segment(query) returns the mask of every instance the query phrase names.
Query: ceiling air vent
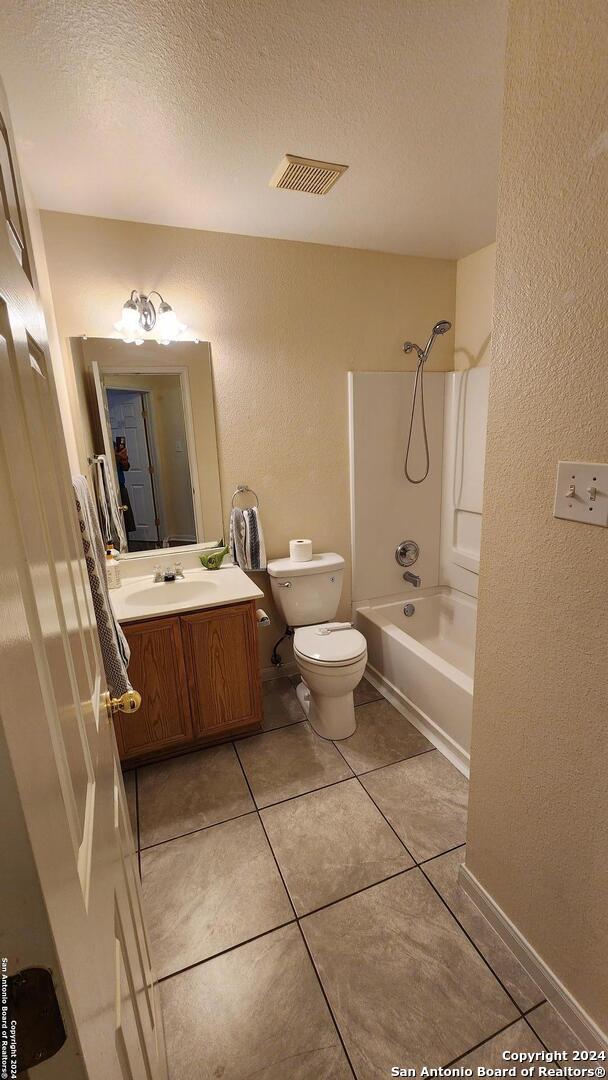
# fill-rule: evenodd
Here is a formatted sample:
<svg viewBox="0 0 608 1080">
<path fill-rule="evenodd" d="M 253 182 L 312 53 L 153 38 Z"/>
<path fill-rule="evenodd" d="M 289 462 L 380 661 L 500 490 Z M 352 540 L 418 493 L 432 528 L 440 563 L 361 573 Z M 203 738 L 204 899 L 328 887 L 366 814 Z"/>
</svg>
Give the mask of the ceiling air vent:
<svg viewBox="0 0 608 1080">
<path fill-rule="evenodd" d="M 349 166 L 332 163 L 286 154 L 270 181 L 270 186 L 277 188 L 303 192 L 318 195 L 326 195 Z"/>
</svg>

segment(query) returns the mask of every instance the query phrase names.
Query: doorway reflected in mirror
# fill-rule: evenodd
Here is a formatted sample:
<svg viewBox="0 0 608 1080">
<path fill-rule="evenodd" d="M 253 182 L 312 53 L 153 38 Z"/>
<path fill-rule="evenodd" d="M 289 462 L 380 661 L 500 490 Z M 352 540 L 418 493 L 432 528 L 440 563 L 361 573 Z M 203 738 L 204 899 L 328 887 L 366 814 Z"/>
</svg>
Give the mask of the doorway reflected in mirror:
<svg viewBox="0 0 608 1080">
<path fill-rule="evenodd" d="M 177 374 L 156 373 L 143 375 L 106 375 L 104 380 L 119 488 L 129 552 L 196 543 L 196 530 L 191 488 L 186 435 L 179 378 Z"/>
<path fill-rule="evenodd" d="M 138 348 L 116 338 L 70 338 L 86 450 L 90 463 L 101 456 L 108 462 L 106 483 L 110 485 L 109 505 L 119 520 L 119 543 L 113 542 L 128 557 L 169 548 L 218 546 L 223 535 L 222 512 L 215 416 L 211 352 L 209 342 L 175 342 L 166 348 L 148 340 Z"/>
</svg>

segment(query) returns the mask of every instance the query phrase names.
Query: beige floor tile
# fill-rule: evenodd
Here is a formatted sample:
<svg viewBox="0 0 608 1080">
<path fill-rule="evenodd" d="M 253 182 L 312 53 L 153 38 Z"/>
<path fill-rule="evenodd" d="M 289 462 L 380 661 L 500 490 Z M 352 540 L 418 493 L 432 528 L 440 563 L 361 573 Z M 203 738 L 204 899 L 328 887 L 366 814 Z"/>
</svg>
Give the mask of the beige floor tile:
<svg viewBox="0 0 608 1080">
<path fill-rule="evenodd" d="M 305 720 L 305 714 L 297 698 L 294 687 L 287 677 L 265 681 L 263 685 L 263 719 L 262 726 L 264 730 L 270 730 Z"/>
<path fill-rule="evenodd" d="M 523 1018 L 476 1049 L 458 1060 L 459 1067 L 472 1069 L 474 1077 L 480 1067 L 496 1069 L 516 1068 L 515 1076 L 520 1077 L 522 1067 L 529 1068 L 530 1063 L 515 1064 L 511 1061 L 503 1058 L 503 1052 L 507 1051 L 518 1052 L 543 1052 L 543 1047 Z"/>
<path fill-rule="evenodd" d="M 423 752 L 432 748 L 432 744 L 387 701 L 382 699 L 358 707 L 356 711 L 357 730 L 350 738 L 340 741 L 339 748 L 355 773 L 359 774 Z"/>
<path fill-rule="evenodd" d="M 465 777 L 438 752 L 434 751 L 385 768 L 361 777 L 361 781 L 407 847 L 417 861 L 433 857 L 465 842 L 468 787 Z"/>
<path fill-rule="evenodd" d="M 142 853 L 142 876 L 145 913 L 150 936 L 153 965 L 156 975 L 161 978 L 289 921 L 294 915 L 257 814 L 252 814 L 189 835 L 149 849 Z"/>
<path fill-rule="evenodd" d="M 381 693 L 364 677 L 355 689 L 353 694 L 355 706 L 359 706 L 382 698 Z"/>
<path fill-rule="evenodd" d="M 303 919 L 301 924 L 358 1079 L 373 1080 L 390 1075 L 391 1067 L 443 1066 L 518 1017 L 517 1010 L 420 871 L 416 868 Z"/>
<path fill-rule="evenodd" d="M 332 743 L 317 736 L 307 722 L 238 741 L 237 750 L 259 808 L 351 777 L 352 773 Z"/>
<path fill-rule="evenodd" d="M 545 999 L 544 995 L 524 969 L 516 957 L 501 940 L 487 921 L 466 894 L 459 881 L 459 869 L 464 859 L 465 849 L 459 848 L 424 864 L 424 872 L 440 893 L 453 913 L 487 960 L 492 969 L 524 1012 Z"/>
<path fill-rule="evenodd" d="M 415 865 L 404 848 L 357 780 L 353 779 L 260 811 L 271 844 L 298 914 L 304 914 Z"/>
<path fill-rule="evenodd" d="M 231 744 L 214 747 L 141 768 L 138 777 L 139 791 L 140 841 L 143 848 L 237 816 L 255 809 L 235 751 Z"/>
<path fill-rule="evenodd" d="M 123 774 L 127 804 L 135 845 L 136 849 L 138 844 L 137 804 L 136 779 L 136 770 L 131 770 Z"/>
<path fill-rule="evenodd" d="M 167 1042 L 170 1075 L 173 1080 L 241 1080 L 246 1077 L 269 1080 L 351 1080 L 351 1072 L 298 929 L 293 925 L 276 931 L 171 979 L 160 986 Z"/>
<path fill-rule="evenodd" d="M 582 1043 L 570 1028 L 561 1018 L 550 1002 L 546 1002 L 530 1013 L 527 1018 L 534 1030 L 547 1048 L 552 1051 L 566 1050 L 570 1052 L 576 1049 L 582 1049 Z"/>
</svg>

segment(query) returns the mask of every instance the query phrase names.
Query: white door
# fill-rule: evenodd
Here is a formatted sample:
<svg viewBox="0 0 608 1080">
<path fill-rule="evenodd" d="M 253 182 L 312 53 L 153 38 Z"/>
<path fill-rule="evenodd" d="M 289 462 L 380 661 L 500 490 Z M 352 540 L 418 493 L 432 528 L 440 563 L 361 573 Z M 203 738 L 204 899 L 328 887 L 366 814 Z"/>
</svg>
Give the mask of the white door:
<svg viewBox="0 0 608 1080">
<path fill-rule="evenodd" d="M 2 550 L 0 580 L 0 775 L 6 778 L 5 791 L 14 791 L 10 809 L 24 826 L 20 841 L 7 830 L 3 834 L 3 872 L 0 878 L 0 905 L 9 973 L 35 961 L 37 940 L 43 965 L 53 954 L 52 974 L 63 1009 L 68 1041 L 56 1056 L 38 1067 L 35 1075 L 94 1080 L 164 1080 L 166 1074 L 164 1042 L 150 965 L 132 839 L 80 541 L 66 453 L 48 353 L 12 139 L 7 133 L 8 117 L 4 92 L 0 85 L 0 362 L 0 511 Z M 38 889 L 46 910 L 44 921 L 37 913 L 32 899 Z M 21 940 L 19 926 L 27 926 L 27 938 Z M 33 883 L 29 890 L 22 885 L 29 875 Z"/>
<path fill-rule="evenodd" d="M 149 436 L 145 412 L 144 397 L 141 391 L 106 387 L 109 421 L 113 439 L 125 437 L 130 467 L 124 476 L 136 528 L 128 533 L 129 540 L 145 541 L 159 544 L 159 531 L 152 476 L 152 465 L 148 440 Z"/>
</svg>

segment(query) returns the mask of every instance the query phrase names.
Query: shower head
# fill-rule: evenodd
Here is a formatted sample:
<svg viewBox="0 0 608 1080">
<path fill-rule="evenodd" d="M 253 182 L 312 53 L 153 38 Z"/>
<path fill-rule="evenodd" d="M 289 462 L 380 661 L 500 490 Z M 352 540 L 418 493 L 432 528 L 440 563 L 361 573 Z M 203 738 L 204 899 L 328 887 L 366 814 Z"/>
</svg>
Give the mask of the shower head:
<svg viewBox="0 0 608 1080">
<path fill-rule="evenodd" d="M 432 331 L 433 335 L 443 335 L 451 329 L 451 323 L 446 320 L 442 320 L 435 324 Z"/>
<path fill-rule="evenodd" d="M 446 320 L 441 320 L 435 324 L 433 328 L 424 350 L 414 343 L 408 341 L 403 344 L 403 350 L 406 354 L 413 350 L 417 352 L 419 361 L 424 362 L 427 360 L 436 336 L 442 335 L 448 332 L 451 328 L 451 323 Z"/>
</svg>

